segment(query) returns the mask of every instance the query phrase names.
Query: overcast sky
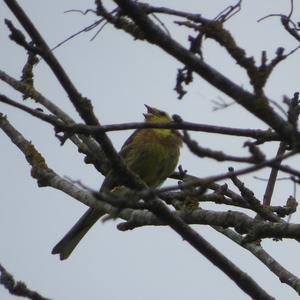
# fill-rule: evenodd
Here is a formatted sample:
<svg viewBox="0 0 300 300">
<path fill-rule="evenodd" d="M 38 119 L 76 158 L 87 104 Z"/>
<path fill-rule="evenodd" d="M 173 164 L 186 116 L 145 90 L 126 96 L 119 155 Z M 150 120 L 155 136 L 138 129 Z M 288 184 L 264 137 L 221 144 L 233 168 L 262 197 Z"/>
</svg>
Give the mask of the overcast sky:
<svg viewBox="0 0 300 300">
<path fill-rule="evenodd" d="M 133 300 L 172 299 L 249 299 L 246 295 L 229 279 L 170 229 L 159 227 L 146 227 L 127 232 L 119 232 L 116 228 L 118 221 L 110 221 L 104 224 L 97 223 L 68 260 L 61 262 L 57 256 L 51 255 L 51 249 L 86 209 L 84 205 L 51 188 L 38 188 L 34 179 L 30 177 L 30 169 L 23 155 L 0 130 L 1 207 L 0 212 L 0 262 L 19 280 L 25 281 L 29 287 L 52 299 L 105 299 L 110 300 L 129 299 Z M 82 95 L 92 99 L 95 111 L 102 124 L 108 124 L 143 120 L 144 103 L 181 115 L 183 119 L 195 122 L 244 128 L 256 128 L 267 129 L 266 125 L 257 120 L 236 104 L 225 110 L 213 112 L 213 101 L 220 97 L 228 102 L 233 101 L 196 76 L 183 100 L 179 101 L 174 90 L 176 71 L 182 65 L 154 46 L 133 40 L 130 36 L 107 25 L 91 43 L 95 31 L 80 35 L 59 48 L 54 52 Z M 290 0 L 249 0 L 243 2 L 242 11 L 226 23 L 226 27 L 233 32 L 237 42 L 259 61 L 261 51 L 266 49 L 269 59 L 274 57 L 277 47 L 283 46 L 288 52 L 298 45 L 296 41 L 283 31 L 279 18 L 273 17 L 257 24 L 258 18 L 275 13 L 288 14 Z M 98 189 L 103 179 L 92 167 L 83 163 L 83 157 L 69 141 L 61 148 L 50 126 L 23 113 L 0 103 L 0 112 L 7 114 L 8 119 L 27 139 L 32 141 L 45 157 L 49 166 L 61 175 L 80 180 L 89 187 Z M 67 10 L 94 8 L 94 1 L 37 1 L 23 0 L 19 2 L 51 47 L 95 21 L 95 16 L 76 13 L 63 13 Z M 240 267 L 250 275 L 276 299 L 298 299 L 297 293 L 282 283 L 253 256 L 213 230 L 203 226 L 193 226 L 196 230 Z M 12 20 L 17 27 L 21 28 L 2 0 L 0 6 L 1 25 L 0 30 L 0 69 L 19 79 L 26 57 L 25 51 L 9 40 L 4 18 Z M 299 67 L 300 51 L 281 64 L 272 75 L 266 88 L 267 96 L 281 104 L 283 95 L 290 96 L 299 89 Z M 76 119 L 80 120 L 65 93 L 52 74 L 45 62 L 41 61 L 35 69 L 35 84 L 37 89 Z M 204 59 L 244 88 L 250 88 L 246 74 L 214 42 L 208 41 L 204 43 Z M 169 1 L 151 1 L 152 4 L 182 9 L 211 18 L 236 1 L 173 0 Z M 277 242 L 267 240 L 263 242 L 264 248 L 295 275 L 300 276 L 299 264 L 300 248 L 298 243 L 289 241 Z M 225 172 L 230 164 L 198 159 L 184 148 L 179 163 L 193 175 L 204 176 Z M 247 155 L 246 149 L 242 148 L 244 139 L 194 133 L 193 137 L 203 146 L 221 150 L 229 154 Z M 288 181 L 279 181 L 275 191 L 273 205 L 283 205 L 293 192 L 293 185 Z M 187 47 L 188 31 L 173 24 L 171 19 L 162 19 L 173 35 Z M 253 179 L 252 175 L 242 177 L 247 185 L 255 191 L 258 198 L 262 198 L 266 182 Z M 109 133 L 118 150 L 130 132 Z M 18 101 L 23 98 L 0 81 L 0 91 Z M 277 145 L 273 143 L 263 148 L 269 157 L 275 154 Z M 4 288 L 0 285 L 0 299 L 13 299 Z M 229 208 L 210 205 L 202 205 L 206 208 L 227 210 Z M 295 7 L 295 22 L 300 18 L 299 5 Z M 27 99 L 26 103 L 34 108 L 40 106 Z M 292 222 L 300 222 L 298 213 L 292 217 Z M 266 178 L 269 172 L 261 171 L 258 175 Z M 293 164 L 299 163 L 299 159 L 294 159 Z"/>
</svg>

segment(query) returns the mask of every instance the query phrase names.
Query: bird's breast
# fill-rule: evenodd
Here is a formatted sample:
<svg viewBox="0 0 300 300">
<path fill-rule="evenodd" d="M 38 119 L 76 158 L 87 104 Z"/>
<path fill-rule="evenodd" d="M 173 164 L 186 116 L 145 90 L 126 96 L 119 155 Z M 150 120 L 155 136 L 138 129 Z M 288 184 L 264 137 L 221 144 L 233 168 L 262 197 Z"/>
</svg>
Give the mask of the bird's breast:
<svg viewBox="0 0 300 300">
<path fill-rule="evenodd" d="M 146 133 L 142 133 L 136 136 L 130 151 L 129 150 L 124 158 L 127 165 L 131 170 L 141 177 L 141 178 L 149 187 L 156 187 L 162 184 L 162 182 L 175 170 L 179 156 L 179 144 L 174 144 L 173 139 L 170 139 L 170 135 L 160 135 L 155 132 Z"/>
</svg>

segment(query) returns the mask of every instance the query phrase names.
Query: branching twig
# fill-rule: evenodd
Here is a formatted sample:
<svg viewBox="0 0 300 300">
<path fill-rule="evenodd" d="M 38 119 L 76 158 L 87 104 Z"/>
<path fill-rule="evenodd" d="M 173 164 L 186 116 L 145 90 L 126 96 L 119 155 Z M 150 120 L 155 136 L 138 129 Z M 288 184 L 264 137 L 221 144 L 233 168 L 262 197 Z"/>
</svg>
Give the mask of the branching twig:
<svg viewBox="0 0 300 300">
<path fill-rule="evenodd" d="M 243 239 L 242 236 L 232 230 L 214 226 L 213 228 L 219 232 L 223 234 L 232 240 L 239 245 L 246 249 L 259 259 L 267 268 L 277 276 L 281 283 L 285 283 L 291 287 L 300 295 L 300 279 L 285 268 L 269 254 L 260 246 L 256 244 L 252 243 L 243 243 Z"/>
<path fill-rule="evenodd" d="M 178 216 L 169 210 L 166 205 L 161 202 L 157 197 L 150 192 L 144 199 L 147 206 L 157 217 L 170 226 L 179 234 L 201 253 L 205 255 L 209 260 L 215 264 L 236 282 L 243 290 L 249 294 L 262 299 L 272 299 L 252 278 L 242 271 L 221 253 L 206 241 L 194 230 L 184 222 L 180 216 Z M 11 127 L 6 119 L 2 117 L 0 124 L 1 128 L 10 136 L 20 149 L 24 152 L 29 163 L 32 164 L 32 175 L 39 180 L 39 184 L 43 186 L 51 184 L 53 186 L 57 180 L 57 175 L 51 170 L 47 166 L 43 158 L 28 141 L 24 140 L 18 132 Z M 63 185 L 61 182 L 55 185 L 61 189 L 62 189 Z M 72 196 L 76 198 L 81 194 L 77 193 Z M 19 136 L 16 140 L 15 135 Z M 65 184 L 72 185 L 69 183 L 65 182 Z M 106 206 L 110 204 L 102 204 Z M 123 209 L 121 212 L 125 213 Z"/>
<path fill-rule="evenodd" d="M 42 117 L 40 119 L 54 125 L 58 131 L 64 131 L 75 134 L 96 135 L 103 132 L 125 130 L 151 128 L 162 128 L 179 129 L 203 132 L 242 137 L 247 137 L 255 139 L 260 142 L 269 141 L 277 141 L 281 138 L 276 133 L 270 130 L 252 129 L 243 129 L 226 127 L 222 126 L 202 124 L 183 121 L 179 123 L 178 122 L 165 124 L 156 123 L 134 122 L 118 124 L 96 126 L 81 124 L 75 124 L 73 120 L 62 111 L 55 105 L 35 90 L 32 90 L 31 97 L 39 103 L 43 105 L 55 115 L 64 121 L 64 123 L 58 122 L 54 123 L 52 119 L 48 120 Z M 6 82 L 21 92 L 26 92 L 28 86 L 17 81 L 0 70 L 0 79 Z M 18 105 L 18 108 L 30 113 L 32 111 L 27 107 L 23 109 L 22 105 Z M 39 114 L 32 113 L 35 117 L 39 118 Z M 6 104 L 13 104 L 13 100 L 12 102 Z"/>
<path fill-rule="evenodd" d="M 271 166 L 273 171 L 281 170 L 299 177 L 300 173 L 289 166 L 281 165 L 281 161 L 300 152 L 300 135 L 297 129 L 297 121 L 289 110 L 288 121 L 276 113 L 270 105 L 270 100 L 264 95 L 263 88 L 274 67 L 288 55 L 283 55 L 283 49 L 279 48 L 274 59 L 268 65 L 266 53 L 262 53 L 261 66 L 257 67 L 252 57 L 247 57 L 245 51 L 238 47 L 230 33 L 221 26 L 240 6 L 241 2 L 218 15 L 218 21 L 208 20 L 197 14 L 190 14 L 169 9 L 156 7 L 130 0 L 114 0 L 119 7 L 111 12 L 106 11 L 100 0 L 96 0 L 97 9 L 95 13 L 103 18 L 94 23 L 91 28 L 105 21 L 127 32 L 136 38 L 142 39 L 156 45 L 184 64 L 177 82 L 177 90 L 181 96 L 184 92 L 182 84 L 192 82 L 192 73 L 196 73 L 241 105 L 255 116 L 270 126 L 274 131 L 238 129 L 175 121 L 169 124 L 131 123 L 102 126 L 95 115 L 90 100 L 82 97 L 37 30 L 15 0 L 4 0 L 29 35 L 33 43 L 28 43 L 22 33 L 13 26 L 11 22 L 6 22 L 11 32 L 11 38 L 31 53 L 32 57 L 37 53 L 45 60 L 66 92 L 85 124 L 76 124 L 66 115 L 61 117 L 50 109 L 53 105 L 45 106 L 54 115 L 48 115 L 0 95 L 0 101 L 9 104 L 51 124 L 58 132 L 64 132 L 64 140 L 70 137 L 77 140 L 80 149 L 86 147 L 89 154 L 92 149 L 88 141 L 96 140 L 101 147 L 109 166 L 118 172 L 126 185 L 133 189 L 120 193 L 99 193 L 78 188 L 75 184 L 62 178 L 48 167 L 44 158 L 29 141 L 10 125 L 6 118 L 0 115 L 0 127 L 25 155 L 32 168 L 32 174 L 40 186 L 51 186 L 68 194 L 89 206 L 104 211 L 109 214 L 114 214 L 127 221 L 118 226 L 121 231 L 147 225 L 168 225 L 189 243 L 232 279 L 239 287 L 254 299 L 274 299 L 266 292 L 257 283 L 199 235 L 189 224 L 207 224 L 213 226 L 222 226 L 219 230 L 253 253 L 257 255 L 278 277 L 291 286 L 299 293 L 299 279 L 289 273 L 259 247 L 248 243 L 261 238 L 300 238 L 300 224 L 287 224 L 270 210 L 263 207 L 251 192 L 237 177 Z M 183 139 L 192 151 L 200 156 L 205 156 L 220 160 L 252 163 L 256 165 L 233 172 L 202 178 L 193 178 L 181 174 L 182 182 L 175 186 L 151 190 L 133 173 L 126 166 L 115 150 L 106 134 L 107 131 L 132 129 L 138 128 L 167 128 L 184 130 Z M 267 160 L 253 143 L 249 145 L 251 157 L 236 157 L 201 147 L 191 140 L 186 130 L 191 130 L 254 138 L 259 142 L 278 140 L 292 149 L 289 153 L 279 152 L 275 158 Z M 213 38 L 226 48 L 229 54 L 246 70 L 254 88 L 254 93 L 248 92 L 211 67 L 202 60 L 201 45 L 202 34 Z M 172 211 L 160 198 L 164 198 L 172 204 L 172 196 L 178 201 L 189 196 L 196 196 L 198 201 L 212 201 L 252 209 L 266 220 L 257 220 L 238 212 L 217 212 L 198 209 L 191 211 Z M 180 22 L 200 32 L 196 38 L 190 38 L 190 49 L 185 48 L 175 40 L 150 17 L 155 13 L 163 13 L 185 18 L 190 21 Z M 24 96 L 35 98 L 37 94 L 31 82 L 17 81 L 17 89 L 22 90 Z M 232 179 L 241 192 L 242 197 L 229 190 L 227 186 L 219 186 L 214 182 L 228 178 Z M 277 174 L 270 179 L 263 204 L 269 205 Z M 295 28 L 291 31 L 291 14 L 286 18 L 282 18 L 283 25 L 295 36 Z M 226 229 L 231 227 L 241 234 L 247 234 L 246 238 Z M 205 194 L 206 188 L 213 189 L 215 193 Z M 0 71 L 0 77 L 5 77 Z M 24 79 L 31 79 L 30 75 Z"/>
<path fill-rule="evenodd" d="M 294 150 L 293 150 L 280 157 L 276 157 L 265 161 L 254 166 L 247 167 L 233 172 L 228 172 L 221 174 L 207 177 L 203 178 L 198 178 L 192 177 L 192 179 L 188 178 L 186 182 L 181 183 L 181 188 L 183 189 L 196 187 L 201 186 L 209 186 L 213 183 L 219 181 L 230 178 L 230 177 L 235 176 L 245 175 L 264 168 L 268 166 L 274 166 L 278 160 L 282 160 L 292 156 L 298 153 Z M 163 187 L 156 190 L 158 193 L 163 192 L 167 192 L 177 190 L 179 186 L 175 186 Z M 282 166 L 278 166 L 278 168 L 285 172 L 289 172 L 291 170 L 285 170 Z"/>
<path fill-rule="evenodd" d="M 5 2 L 18 20 L 22 25 L 39 49 L 39 53 L 47 63 L 66 92 L 75 108 L 82 119 L 89 125 L 100 125 L 98 120 L 93 111 L 93 108 L 90 100 L 81 96 L 81 95 L 56 58 L 51 51 L 47 44 L 42 37 L 29 18 L 15 0 L 4 0 Z M 104 132 L 94 136 L 95 140 L 100 144 L 105 154 L 110 161 L 112 169 L 116 169 L 124 181 L 125 185 L 137 188 L 144 188 L 145 186 L 139 178 L 127 168 L 123 161 L 114 148 L 110 140 Z"/>
<path fill-rule="evenodd" d="M 231 161 L 245 163 L 257 163 L 256 159 L 252 156 L 248 157 L 244 157 L 228 155 L 221 151 L 212 150 L 208 148 L 205 148 L 199 145 L 196 141 L 191 139 L 188 133 L 184 130 L 183 136 L 182 134 L 181 136 L 183 141 L 188 147 L 191 152 L 200 157 L 208 157 L 216 160 L 217 161 Z"/>
<path fill-rule="evenodd" d="M 38 91 L 31 86 L 10 76 L 1 70 L 0 71 L 0 80 L 6 83 L 13 88 L 23 94 L 33 99 L 44 107 L 59 119 L 63 121 L 66 126 L 70 126 L 76 122 L 67 114 L 62 110 L 52 101 L 47 98 Z M 79 152 L 86 154 L 86 163 L 93 163 L 93 164 L 99 172 L 105 175 L 109 168 L 109 162 L 100 146 L 90 137 L 87 137 L 79 134 L 79 138 L 76 136 L 69 136 L 70 140 L 78 147 Z"/>
<path fill-rule="evenodd" d="M 120 2 L 116 0 L 120 7 L 129 15 L 145 34 L 147 40 L 151 43 L 155 44 L 174 57 L 183 63 L 189 68 L 220 90 L 232 98 L 250 112 L 273 128 L 286 141 L 294 143 L 294 141 L 299 139 L 291 126 L 275 112 L 270 106 L 266 97 L 254 95 L 246 91 L 221 74 L 189 51 L 169 36 L 164 33 L 161 29 L 152 22 L 136 4 L 131 1 Z"/>
</svg>

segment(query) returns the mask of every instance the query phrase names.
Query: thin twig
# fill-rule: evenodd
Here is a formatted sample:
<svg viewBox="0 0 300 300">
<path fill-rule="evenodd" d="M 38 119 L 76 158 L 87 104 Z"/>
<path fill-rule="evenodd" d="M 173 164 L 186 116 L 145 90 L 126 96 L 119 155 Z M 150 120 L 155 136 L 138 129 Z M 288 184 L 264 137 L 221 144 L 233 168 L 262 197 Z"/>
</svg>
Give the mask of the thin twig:
<svg viewBox="0 0 300 300">
<path fill-rule="evenodd" d="M 99 121 L 94 113 L 91 101 L 81 95 L 61 65 L 58 61 L 37 29 L 20 6 L 15 0 L 4 0 L 9 8 L 24 28 L 33 41 L 37 46 L 40 54 L 46 62 L 67 94 L 71 102 L 82 119 L 89 125 L 100 125 Z M 144 188 L 145 186 L 138 176 L 137 176 L 131 171 L 130 171 L 116 151 L 106 133 L 103 132 L 93 136 L 97 142 L 101 145 L 103 151 L 111 163 L 111 168 L 117 170 L 123 180 L 125 185 L 136 188 Z"/>
<path fill-rule="evenodd" d="M 34 300 L 49 300 L 49 298 L 45 298 L 35 291 L 30 290 L 26 285 L 24 282 L 19 281 L 15 281 L 14 277 L 0 264 L 0 284 L 1 284 L 8 290 L 11 295 L 23 297 Z"/>
<path fill-rule="evenodd" d="M 18 108 L 56 127 L 57 131 L 65 131 L 71 133 L 75 133 L 89 135 L 96 135 L 100 133 L 112 131 L 139 129 L 154 128 L 175 129 L 179 129 L 203 132 L 241 137 L 247 137 L 256 139 L 260 141 L 275 141 L 279 140 L 279 136 L 274 132 L 269 130 L 253 129 L 243 129 L 226 127 L 188 122 L 183 121 L 179 123 L 176 122 L 172 123 L 157 123 L 135 122 L 116 124 L 96 126 L 81 124 L 75 124 L 71 120 L 72 124 L 66 124 L 58 121 L 42 113 L 10 99 L 7 96 L 1 95 L 0 102 L 2 102 Z M 0 73 L 0 80 L 1 76 L 1 70 Z"/>
<path fill-rule="evenodd" d="M 232 176 L 239 176 L 251 173 L 259 170 L 264 168 L 268 166 L 276 166 L 277 161 L 286 159 L 296 154 L 297 154 L 296 150 L 293 150 L 287 153 L 280 157 L 275 157 L 253 166 L 248 167 L 232 172 L 227 172 L 222 174 L 201 178 L 197 178 L 185 181 L 179 186 L 183 189 L 195 187 L 200 186 L 209 186 L 211 183 L 216 182 L 230 178 Z M 173 186 L 163 187 L 156 190 L 157 193 L 169 192 L 178 189 L 178 184 Z M 282 171 L 286 172 L 290 171 L 285 169 L 280 166 L 278 166 Z"/>
<path fill-rule="evenodd" d="M 268 182 L 263 198 L 263 205 L 268 206 L 270 206 L 271 200 L 273 193 L 277 177 L 278 173 L 278 168 L 276 167 L 275 169 L 275 167 L 271 169 L 271 170 Z M 286 148 L 286 144 L 284 142 L 280 142 L 276 156 L 277 157 L 282 157 L 285 152 Z M 278 160 L 276 166 L 280 165 L 281 161 L 282 160 Z"/>
<path fill-rule="evenodd" d="M 139 6 L 131 1 L 122 3 L 116 0 L 118 3 L 124 10 L 134 21 L 137 26 L 145 33 L 145 37 L 149 42 L 158 46 L 166 52 L 180 61 L 189 69 L 196 73 L 237 102 L 254 115 L 274 129 L 283 139 L 292 144 L 295 140 L 299 140 L 298 135 L 286 120 L 285 120 L 273 110 L 269 104 L 268 99 L 263 95 L 254 95 L 241 88 L 241 87 L 230 80 L 208 65 L 196 55 L 193 54 L 179 43 L 173 39 L 152 22 Z"/>
<path fill-rule="evenodd" d="M 246 249 L 259 259 L 268 269 L 276 275 L 281 282 L 286 284 L 293 288 L 300 295 L 300 279 L 292 273 L 285 268 L 269 254 L 259 245 L 252 243 L 246 243 L 248 244 L 243 243 L 243 239 L 241 235 L 230 229 L 225 229 L 221 227 L 213 226 L 214 229 L 226 236 L 233 241 L 239 245 Z"/>
<path fill-rule="evenodd" d="M 186 130 L 184 130 L 183 135 L 180 135 L 184 143 L 186 144 L 190 151 L 196 155 L 201 158 L 206 157 L 214 159 L 217 161 L 231 161 L 243 163 L 257 163 L 256 159 L 252 156 L 247 157 L 235 156 L 227 154 L 221 151 L 218 151 L 203 147 L 196 142 L 195 140 L 191 139 L 189 135 Z"/>
<path fill-rule="evenodd" d="M 29 86 L 29 85 L 10 76 L 1 70 L 0 71 L 0 80 L 6 83 L 10 86 L 24 95 L 26 95 L 31 98 L 36 102 L 40 104 L 59 119 L 63 121 L 68 127 L 76 122 L 66 113 L 57 106 L 54 102 L 47 98 L 34 88 Z M 78 147 L 78 150 L 86 155 L 86 163 L 92 163 L 99 172 L 105 175 L 109 169 L 109 162 L 98 143 L 91 137 L 87 137 L 86 135 L 80 135 L 79 133 L 78 137 L 74 135 L 71 136 L 69 135 L 70 140 Z"/>
<path fill-rule="evenodd" d="M 266 293 L 253 279 L 241 270 L 221 253 L 204 239 L 193 229 L 182 220 L 180 216 L 175 214 L 169 210 L 167 206 L 154 195 L 151 193 L 147 196 L 143 197 L 148 208 L 151 211 L 161 220 L 167 224 L 172 228 L 195 248 L 217 266 L 231 278 L 245 291 L 249 294 L 262 299 L 274 299 Z M 26 156 L 29 162 L 34 164 L 36 169 L 34 173 L 36 178 L 42 177 L 42 182 L 40 181 L 43 185 L 49 185 L 51 180 L 52 184 L 58 184 L 56 174 L 46 166 L 41 167 L 35 160 L 31 153 L 31 156 L 27 155 Z M 9 124 L 7 120 L 2 117 L 0 124 L 8 135 L 15 134 L 20 137 L 15 142 L 19 144 L 20 149 L 26 152 L 30 143 L 21 137 L 20 133 L 16 132 Z M 30 149 L 37 157 L 41 157 L 32 145 L 31 145 Z M 63 184 L 59 183 L 60 189 L 63 189 Z M 77 193 L 75 198 L 79 198 L 79 193 Z M 22 140 L 25 145 L 22 145 Z M 72 183 L 65 183 L 70 185 Z"/>
</svg>

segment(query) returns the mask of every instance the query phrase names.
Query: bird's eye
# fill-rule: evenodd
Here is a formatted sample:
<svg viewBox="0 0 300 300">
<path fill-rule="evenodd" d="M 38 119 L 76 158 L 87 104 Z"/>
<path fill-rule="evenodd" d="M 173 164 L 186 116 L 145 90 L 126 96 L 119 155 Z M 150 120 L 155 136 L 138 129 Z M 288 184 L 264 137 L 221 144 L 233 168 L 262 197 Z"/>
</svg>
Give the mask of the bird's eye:
<svg viewBox="0 0 300 300">
<path fill-rule="evenodd" d="M 166 113 L 162 111 L 160 111 L 160 116 L 166 116 Z"/>
</svg>

